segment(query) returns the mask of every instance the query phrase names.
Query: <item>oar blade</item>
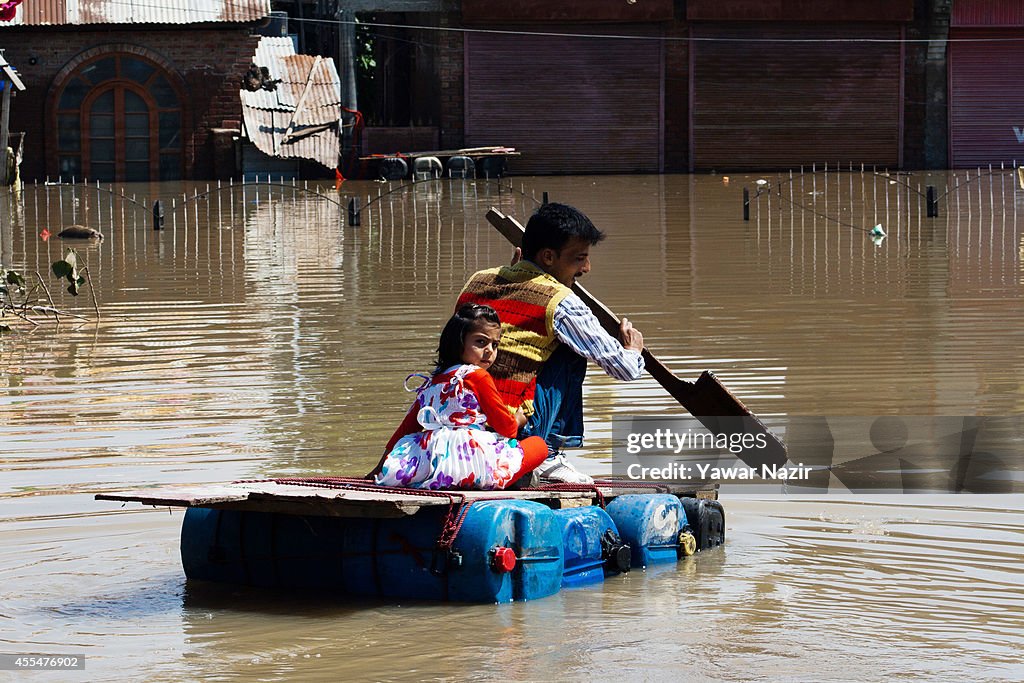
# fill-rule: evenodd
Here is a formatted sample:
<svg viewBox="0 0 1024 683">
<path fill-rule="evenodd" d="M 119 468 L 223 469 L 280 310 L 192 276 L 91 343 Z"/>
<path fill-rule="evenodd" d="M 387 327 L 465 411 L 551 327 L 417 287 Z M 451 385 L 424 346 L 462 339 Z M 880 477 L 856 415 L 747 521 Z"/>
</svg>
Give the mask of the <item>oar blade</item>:
<svg viewBox="0 0 1024 683">
<path fill-rule="evenodd" d="M 779 467 L 788 462 L 786 445 L 774 434 L 735 396 L 725 387 L 711 371 L 704 371 L 692 386 L 692 390 L 686 396 L 675 396 L 688 411 L 710 431 L 716 434 L 739 435 L 751 435 L 746 441 L 755 445 L 738 453 L 737 457 L 750 467 L 759 468 L 763 465 Z"/>
</svg>

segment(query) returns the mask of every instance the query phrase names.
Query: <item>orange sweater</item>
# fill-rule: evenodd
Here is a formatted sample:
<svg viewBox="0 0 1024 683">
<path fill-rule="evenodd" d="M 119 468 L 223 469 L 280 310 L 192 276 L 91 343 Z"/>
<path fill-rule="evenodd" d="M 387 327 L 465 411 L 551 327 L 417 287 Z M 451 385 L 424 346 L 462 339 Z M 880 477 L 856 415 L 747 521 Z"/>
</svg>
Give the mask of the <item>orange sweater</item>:
<svg viewBox="0 0 1024 683">
<path fill-rule="evenodd" d="M 498 355 L 490 370 L 501 398 L 514 410 L 522 405 L 527 415 L 532 414 L 537 372 L 561 343 L 556 337 L 553 323 L 555 308 L 572 291 L 530 261 L 521 261 L 513 266 L 480 271 L 472 276 L 458 299 L 458 306 L 468 302 L 488 305 L 495 309 L 501 321 L 502 333 Z"/>
</svg>

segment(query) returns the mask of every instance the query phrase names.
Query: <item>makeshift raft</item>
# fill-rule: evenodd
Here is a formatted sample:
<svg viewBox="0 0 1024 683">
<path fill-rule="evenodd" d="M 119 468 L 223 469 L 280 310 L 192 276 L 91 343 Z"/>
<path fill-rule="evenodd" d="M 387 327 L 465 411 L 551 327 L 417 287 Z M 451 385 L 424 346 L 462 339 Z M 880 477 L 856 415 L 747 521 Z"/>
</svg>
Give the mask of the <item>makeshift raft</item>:
<svg viewBox="0 0 1024 683">
<path fill-rule="evenodd" d="M 97 499 L 187 508 L 182 528 L 181 551 L 185 575 L 191 579 L 283 589 L 314 589 L 361 596 L 489 602 L 534 599 L 553 594 L 563 587 L 591 584 L 634 568 L 677 561 L 682 557 L 725 543 L 724 514 L 714 486 L 699 488 L 604 480 L 591 485 L 553 485 L 514 491 L 431 491 L 380 487 L 365 479 L 341 478 L 249 480 L 214 486 L 165 487 L 96 495 Z"/>
</svg>

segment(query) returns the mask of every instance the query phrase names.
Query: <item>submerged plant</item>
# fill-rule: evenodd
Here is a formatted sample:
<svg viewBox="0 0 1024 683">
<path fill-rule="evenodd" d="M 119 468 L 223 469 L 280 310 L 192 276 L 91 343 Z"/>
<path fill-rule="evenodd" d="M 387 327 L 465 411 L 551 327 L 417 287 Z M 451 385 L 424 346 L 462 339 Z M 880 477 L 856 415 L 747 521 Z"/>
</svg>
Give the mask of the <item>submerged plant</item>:
<svg viewBox="0 0 1024 683">
<path fill-rule="evenodd" d="M 51 316 L 59 324 L 62 315 L 85 320 L 83 316 L 59 310 L 55 306 L 45 282 L 39 273 L 35 273 L 37 282 L 30 287 L 25 277 L 17 271 L 9 269 L 0 269 L 0 333 L 10 332 L 12 328 L 8 321 L 21 320 L 35 326 L 41 323 L 32 316 L 37 315 Z M 65 253 L 64 258 L 53 263 L 51 267 L 53 275 L 68 282 L 67 291 L 74 296 L 79 296 L 83 284 L 89 283 L 97 319 L 100 317 L 94 290 L 88 277 L 88 267 L 79 268 L 77 251 L 69 248 Z M 45 305 L 41 296 L 45 295 Z"/>
<path fill-rule="evenodd" d="M 78 273 L 77 264 L 77 252 L 73 249 L 68 249 L 63 260 L 56 261 L 51 266 L 52 271 L 57 278 L 63 278 L 70 283 L 66 290 L 71 294 L 75 296 L 79 295 L 79 289 L 85 282 L 85 278 Z"/>
</svg>

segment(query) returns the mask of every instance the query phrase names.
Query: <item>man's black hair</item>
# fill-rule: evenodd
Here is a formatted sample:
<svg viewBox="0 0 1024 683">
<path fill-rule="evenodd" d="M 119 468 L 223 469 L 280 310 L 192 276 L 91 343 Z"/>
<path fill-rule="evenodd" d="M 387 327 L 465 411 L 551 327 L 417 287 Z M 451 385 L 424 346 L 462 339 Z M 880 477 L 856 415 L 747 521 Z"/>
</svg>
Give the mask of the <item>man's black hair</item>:
<svg viewBox="0 0 1024 683">
<path fill-rule="evenodd" d="M 591 245 L 595 245 L 605 238 L 605 234 L 595 227 L 587 216 L 574 207 L 558 203 L 548 203 L 537 209 L 528 221 L 522 245 L 523 257 L 533 261 L 539 251 L 546 248 L 551 248 L 558 252 L 573 238 L 579 238 Z"/>
<path fill-rule="evenodd" d="M 437 354 L 436 366 L 434 371 L 435 375 L 455 365 L 461 364 L 466 334 L 475 330 L 481 322 L 500 326 L 499 316 L 493 308 L 486 305 L 471 303 L 464 303 L 446 324 L 441 333 Z"/>
</svg>

